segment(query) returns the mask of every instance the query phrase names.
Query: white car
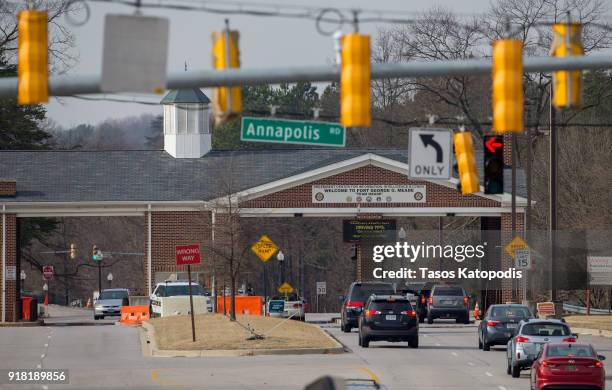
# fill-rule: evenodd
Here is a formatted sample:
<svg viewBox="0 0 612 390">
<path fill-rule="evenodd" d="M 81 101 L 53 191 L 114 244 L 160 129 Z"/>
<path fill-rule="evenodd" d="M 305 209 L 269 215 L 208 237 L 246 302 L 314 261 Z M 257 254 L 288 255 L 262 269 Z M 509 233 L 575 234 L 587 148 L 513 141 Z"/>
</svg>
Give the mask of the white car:
<svg viewBox="0 0 612 390">
<path fill-rule="evenodd" d="M 150 313 L 151 317 L 157 317 L 162 316 L 188 314 L 189 310 L 189 283 L 186 281 L 168 281 L 157 284 L 150 298 Z M 194 313 L 199 314 L 208 312 L 212 312 L 212 303 L 210 298 L 199 284 L 195 282 L 191 282 L 191 288 L 193 297 Z"/>
<path fill-rule="evenodd" d="M 295 294 L 285 296 L 276 296 L 271 298 L 270 300 L 281 300 L 285 301 L 284 306 L 284 311 L 282 317 L 288 318 L 289 317 L 296 320 L 304 321 L 305 319 L 306 302 L 303 298 L 299 297 Z M 269 307 L 270 301 L 267 302 L 269 313 Z"/>
</svg>

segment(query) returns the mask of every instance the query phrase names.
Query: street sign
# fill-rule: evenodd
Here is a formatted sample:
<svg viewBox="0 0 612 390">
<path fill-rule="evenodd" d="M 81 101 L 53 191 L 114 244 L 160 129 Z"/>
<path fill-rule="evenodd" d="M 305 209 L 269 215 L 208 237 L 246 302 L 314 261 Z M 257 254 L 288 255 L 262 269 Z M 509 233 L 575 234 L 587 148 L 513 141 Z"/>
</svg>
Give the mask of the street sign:
<svg viewBox="0 0 612 390">
<path fill-rule="evenodd" d="M 588 256 L 587 258 L 589 277 L 589 284 L 593 286 L 612 286 L 612 256 Z"/>
<path fill-rule="evenodd" d="M 530 249 L 527 243 L 519 236 L 515 236 L 510 243 L 509 243 L 505 246 L 505 250 L 508 255 L 514 259 L 516 258 L 516 253 L 514 253 L 518 250 L 528 250 Z"/>
<path fill-rule="evenodd" d="M 282 294 L 289 294 L 293 293 L 294 289 L 293 288 L 289 283 L 285 282 L 278 288 L 278 292 Z"/>
<path fill-rule="evenodd" d="M 259 240 L 252 245 L 251 249 L 263 262 L 267 262 L 276 252 L 278 248 L 274 242 L 266 235 L 262 235 Z"/>
<path fill-rule="evenodd" d="M 16 266 L 8 266 L 7 264 L 6 269 L 6 280 L 11 281 L 17 280 L 16 279 Z"/>
<path fill-rule="evenodd" d="M 320 282 L 316 282 L 316 285 L 317 295 L 326 295 L 326 282 L 324 281 Z"/>
<path fill-rule="evenodd" d="M 302 121 L 284 119 L 243 117 L 241 129 L 241 141 L 262 142 L 280 143 L 287 144 L 298 144 L 345 147 L 346 130 L 341 124 L 328 122 Z"/>
<path fill-rule="evenodd" d="M 285 301 L 283 300 L 270 300 L 269 303 L 268 309 L 268 313 L 273 314 L 282 314 L 284 311 L 284 307 Z"/>
<path fill-rule="evenodd" d="M 54 271 L 54 267 L 50 265 L 47 265 L 42 267 L 43 279 L 48 281 L 53 279 Z"/>
<path fill-rule="evenodd" d="M 453 131 L 448 129 L 411 128 L 409 135 L 409 178 L 414 179 L 450 179 L 451 175 L 451 162 Z"/>
<path fill-rule="evenodd" d="M 514 251 L 515 255 L 515 268 L 520 269 L 531 269 L 531 259 L 530 250 L 528 249 L 518 249 Z"/>
<path fill-rule="evenodd" d="M 186 245 L 176 245 L 175 249 L 176 255 L 176 265 L 183 265 L 200 264 L 201 260 L 200 253 L 200 244 L 190 244 Z"/>
<path fill-rule="evenodd" d="M 152 17 L 139 15 L 107 14 L 105 18 L 102 72 L 100 87 L 103 92 L 140 92 L 161 93 L 166 89 L 167 58 L 169 23 L 168 18 Z"/>
<path fill-rule="evenodd" d="M 538 314 L 547 315 L 555 315 L 555 307 L 553 302 L 541 302 L 537 303 L 537 308 Z"/>
</svg>

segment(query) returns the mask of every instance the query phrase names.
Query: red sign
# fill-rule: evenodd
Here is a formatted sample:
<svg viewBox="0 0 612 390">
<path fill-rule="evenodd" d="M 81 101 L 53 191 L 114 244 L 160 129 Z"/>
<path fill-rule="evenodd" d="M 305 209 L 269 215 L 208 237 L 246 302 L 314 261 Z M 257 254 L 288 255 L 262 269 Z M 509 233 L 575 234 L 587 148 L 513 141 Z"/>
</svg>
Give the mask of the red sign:
<svg viewBox="0 0 612 390">
<path fill-rule="evenodd" d="M 200 244 L 191 244 L 187 245 L 176 245 L 176 264 L 181 265 L 198 264 L 201 262 L 200 253 Z"/>
<path fill-rule="evenodd" d="M 537 303 L 537 310 L 539 314 L 546 315 L 555 315 L 555 307 L 553 302 L 541 302 Z"/>
<path fill-rule="evenodd" d="M 53 279 L 54 270 L 53 266 L 48 265 L 42 267 L 42 271 L 44 280 L 48 280 L 46 281 Z"/>
</svg>

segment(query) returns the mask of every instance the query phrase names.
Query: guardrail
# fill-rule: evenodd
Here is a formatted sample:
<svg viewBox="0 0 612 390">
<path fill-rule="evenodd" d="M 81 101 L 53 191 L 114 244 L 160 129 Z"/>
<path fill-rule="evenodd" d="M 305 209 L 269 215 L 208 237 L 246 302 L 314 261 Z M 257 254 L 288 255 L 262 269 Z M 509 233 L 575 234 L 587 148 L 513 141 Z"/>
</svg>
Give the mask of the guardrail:
<svg viewBox="0 0 612 390">
<path fill-rule="evenodd" d="M 579 314 L 586 314 L 587 310 L 586 307 L 568 304 L 564 302 L 563 306 L 563 310 L 567 312 Z M 604 309 L 600 309 L 590 308 L 590 311 L 589 309 L 591 315 L 608 315 L 612 314 L 612 311 Z"/>
</svg>

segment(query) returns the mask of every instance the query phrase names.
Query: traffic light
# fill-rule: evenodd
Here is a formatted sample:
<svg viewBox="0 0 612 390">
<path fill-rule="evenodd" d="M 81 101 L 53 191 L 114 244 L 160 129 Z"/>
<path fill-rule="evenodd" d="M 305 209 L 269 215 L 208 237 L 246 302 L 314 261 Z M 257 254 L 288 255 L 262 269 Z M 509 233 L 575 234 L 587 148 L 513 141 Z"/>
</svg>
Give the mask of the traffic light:
<svg viewBox="0 0 612 390">
<path fill-rule="evenodd" d="M 92 259 L 95 261 L 99 260 L 98 259 L 98 253 L 99 251 L 97 246 L 95 245 L 93 245 L 92 252 Z"/>
<path fill-rule="evenodd" d="M 347 127 L 367 127 L 371 126 L 371 91 L 370 84 L 371 74 L 370 51 L 370 36 L 354 33 L 350 33 L 342 37 L 342 54 L 340 87 L 341 119 L 341 123 Z"/>
<path fill-rule="evenodd" d="M 553 105 L 557 108 L 572 108 L 579 107 L 582 102 L 582 73 L 579 69 L 574 71 L 557 71 L 553 72 Z M 559 23 L 553 25 L 553 39 L 551 49 L 551 55 L 555 57 L 578 56 L 582 56 L 584 52 L 581 41 L 581 24 L 577 23 Z"/>
<path fill-rule="evenodd" d="M 220 32 L 213 32 L 212 36 L 213 42 L 212 48 L 213 66 L 214 70 L 220 70 L 240 67 L 239 50 L 238 46 L 239 32 L 235 30 L 229 30 L 228 26 L 227 28 Z M 213 111 L 216 123 L 222 123 L 228 119 L 242 112 L 242 92 L 241 87 L 219 87 L 214 90 L 213 97 Z"/>
<path fill-rule="evenodd" d="M 504 191 L 504 166 L 503 149 L 504 145 L 502 136 L 491 135 L 487 136 L 484 136 L 484 180 L 484 194 L 502 194 Z"/>
<path fill-rule="evenodd" d="M 523 106 L 524 102 L 523 91 L 523 71 L 522 54 L 523 44 L 521 40 L 506 39 L 494 41 L 493 46 L 492 72 L 493 84 L 493 130 L 497 133 L 519 133 L 523 132 Z"/>
<path fill-rule="evenodd" d="M 48 51 L 47 12 L 43 11 L 29 10 L 25 10 L 18 13 L 18 103 L 21 105 L 36 104 L 48 102 Z"/>
<path fill-rule="evenodd" d="M 70 259 L 74 260 L 75 258 L 76 260 L 76 245 L 73 243 L 70 244 L 69 255 Z"/>
<path fill-rule="evenodd" d="M 472 136 L 470 132 L 459 132 L 454 134 L 454 147 L 462 193 L 467 194 L 479 191 L 479 178 L 476 166 L 474 154 Z"/>
</svg>

